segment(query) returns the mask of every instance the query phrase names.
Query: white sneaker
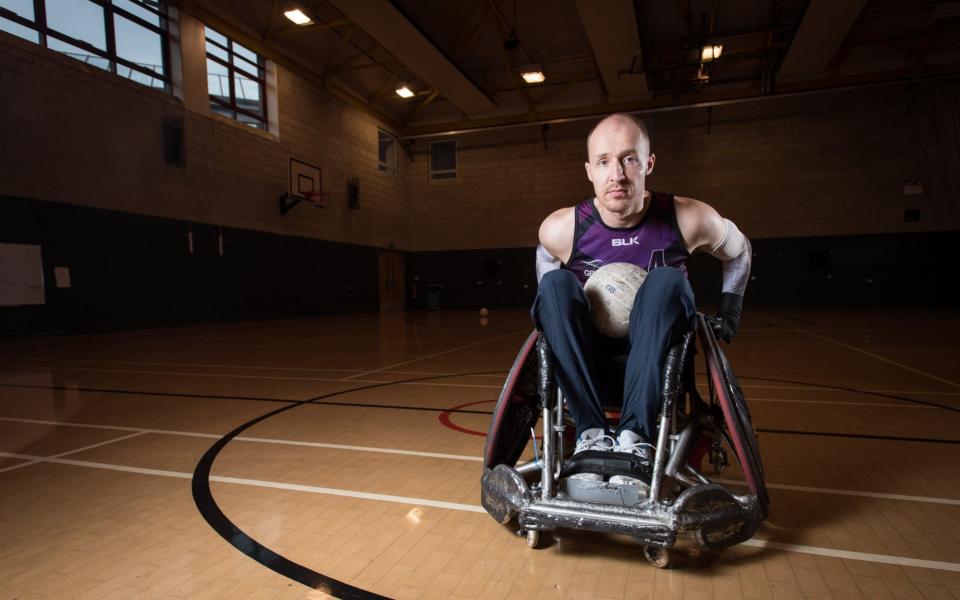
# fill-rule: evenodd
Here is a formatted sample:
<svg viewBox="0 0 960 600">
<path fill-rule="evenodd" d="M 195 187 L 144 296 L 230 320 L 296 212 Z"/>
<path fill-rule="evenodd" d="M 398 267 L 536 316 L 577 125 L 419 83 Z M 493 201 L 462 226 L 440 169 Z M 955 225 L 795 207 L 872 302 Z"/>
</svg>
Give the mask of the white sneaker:
<svg viewBox="0 0 960 600">
<path fill-rule="evenodd" d="M 655 446 L 647 442 L 640 436 L 633 431 L 625 430 L 619 434 L 615 451 L 620 452 L 633 454 L 652 464 L 655 451 Z M 610 478 L 609 482 L 612 484 L 622 484 L 635 485 L 641 488 L 641 493 L 646 494 L 649 490 L 649 485 L 638 479 L 627 476 L 615 475 Z"/>
<path fill-rule="evenodd" d="M 616 440 L 600 428 L 591 428 L 582 433 L 575 449 L 574 454 L 589 450 L 608 451 L 613 451 L 616 447 Z M 578 473 L 570 476 L 571 479 L 575 479 L 591 481 L 603 481 L 603 475 L 596 473 Z"/>
</svg>

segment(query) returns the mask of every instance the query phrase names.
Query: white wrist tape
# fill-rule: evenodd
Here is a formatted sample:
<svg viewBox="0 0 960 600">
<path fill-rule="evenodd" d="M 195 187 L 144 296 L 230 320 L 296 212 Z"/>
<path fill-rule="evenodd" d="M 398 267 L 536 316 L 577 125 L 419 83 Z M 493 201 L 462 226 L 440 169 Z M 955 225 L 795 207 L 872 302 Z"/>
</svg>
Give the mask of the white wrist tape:
<svg viewBox="0 0 960 600">
<path fill-rule="evenodd" d="M 545 273 L 550 271 L 559 269 L 561 265 L 560 260 L 551 255 L 541 244 L 537 246 L 536 255 L 536 272 L 538 285 Z"/>
<path fill-rule="evenodd" d="M 743 296 L 745 291 L 749 277 L 752 259 L 752 249 L 748 239 L 742 234 L 734 223 L 727 219 L 723 219 L 725 226 L 725 233 L 720 242 L 708 252 L 713 256 L 723 261 L 723 292 L 730 292 Z"/>
</svg>

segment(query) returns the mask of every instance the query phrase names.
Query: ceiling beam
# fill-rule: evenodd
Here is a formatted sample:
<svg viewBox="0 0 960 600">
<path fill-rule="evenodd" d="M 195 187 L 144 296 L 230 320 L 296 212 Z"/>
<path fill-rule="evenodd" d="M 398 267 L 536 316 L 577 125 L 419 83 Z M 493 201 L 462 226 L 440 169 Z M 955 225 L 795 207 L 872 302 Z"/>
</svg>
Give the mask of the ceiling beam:
<svg viewBox="0 0 960 600">
<path fill-rule="evenodd" d="M 408 68 L 462 111 L 470 115 L 476 115 L 496 110 L 496 104 L 482 91 L 399 11 L 389 0 L 331 0 L 331 4 Z"/>
<path fill-rule="evenodd" d="M 645 75 L 629 73 L 635 61 L 642 65 L 642 53 L 640 41 L 636 26 L 637 21 L 632 0 L 616 0 L 603 3 L 602 9 L 598 9 L 597 3 L 591 0 L 576 0 L 576 5 L 583 25 L 591 46 L 605 88 L 612 99 L 617 100 L 627 97 L 649 97 L 649 91 Z"/>
<path fill-rule="evenodd" d="M 833 0 L 810 0 L 802 21 L 794 37 L 789 50 L 777 74 L 777 82 L 784 82 L 824 77 L 831 60 L 858 19 L 867 0 L 846 0 L 840 3 Z"/>
</svg>

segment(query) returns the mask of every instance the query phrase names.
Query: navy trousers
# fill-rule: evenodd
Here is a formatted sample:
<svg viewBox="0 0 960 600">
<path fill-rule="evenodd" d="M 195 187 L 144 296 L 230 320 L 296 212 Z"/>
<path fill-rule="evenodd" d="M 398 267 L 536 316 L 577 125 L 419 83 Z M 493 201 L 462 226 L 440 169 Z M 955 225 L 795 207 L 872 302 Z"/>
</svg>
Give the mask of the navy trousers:
<svg viewBox="0 0 960 600">
<path fill-rule="evenodd" d="M 531 313 L 537 328 L 545 334 L 555 358 L 557 380 L 576 423 L 578 437 L 586 430 L 592 428 L 608 429 L 602 402 L 612 391 L 622 390 L 621 422 L 615 435 L 624 430 L 634 431 L 650 442 L 656 439 L 663 361 L 673 334 L 689 330 L 696 312 L 692 289 L 682 271 L 669 267 L 659 267 L 649 273 L 636 296 L 630 317 L 629 334 L 626 339 L 615 339 L 604 336 L 594 327 L 590 314 L 589 302 L 576 276 L 570 271 L 556 270 L 546 273 L 540 283 Z M 608 369 L 597 368 L 607 362 L 602 357 L 627 355 L 625 372 L 620 381 L 613 381 Z"/>
</svg>

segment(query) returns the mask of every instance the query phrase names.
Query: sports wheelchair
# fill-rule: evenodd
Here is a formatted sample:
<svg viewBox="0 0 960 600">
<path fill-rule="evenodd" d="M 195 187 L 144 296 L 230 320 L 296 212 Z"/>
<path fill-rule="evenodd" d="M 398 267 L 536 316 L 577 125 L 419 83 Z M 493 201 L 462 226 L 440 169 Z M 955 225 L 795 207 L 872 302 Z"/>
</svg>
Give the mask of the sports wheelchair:
<svg viewBox="0 0 960 600">
<path fill-rule="evenodd" d="M 573 427 L 564 409 L 564 399 L 555 381 L 552 355 L 544 335 L 534 330 L 524 342 L 501 391 L 487 435 L 481 490 L 482 505 L 493 518 L 505 526 L 518 516 L 519 532 L 531 547 L 539 546 L 541 532 L 564 528 L 633 535 L 644 547 L 644 557 L 656 567 L 669 567 L 670 552 L 680 532 L 692 532 L 698 544 L 713 552 L 749 539 L 767 517 L 769 501 L 756 437 L 741 389 L 705 317 L 698 313 L 691 330 L 676 337 L 668 350 L 663 370 L 658 436 L 652 462 L 631 454 L 589 450 L 573 455 Z M 728 463 L 727 446 L 732 450 L 741 468 L 749 492 L 737 495 L 700 473 L 704 457 L 717 475 Z M 708 395 L 705 400 L 698 392 L 694 376 L 695 335 L 699 339 L 706 365 Z M 649 483 L 649 494 L 640 486 L 605 482 L 611 475 L 626 475 Z M 533 436 L 534 459 L 517 464 Z M 569 477 L 584 472 L 603 474 L 602 482 Z M 534 426 L 542 419 L 542 443 L 537 447 Z"/>
</svg>

